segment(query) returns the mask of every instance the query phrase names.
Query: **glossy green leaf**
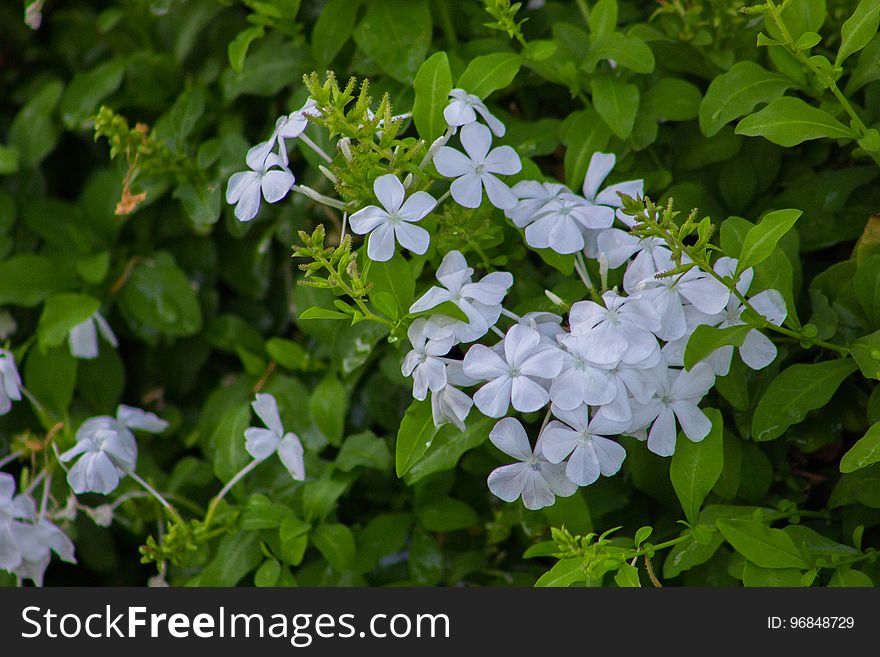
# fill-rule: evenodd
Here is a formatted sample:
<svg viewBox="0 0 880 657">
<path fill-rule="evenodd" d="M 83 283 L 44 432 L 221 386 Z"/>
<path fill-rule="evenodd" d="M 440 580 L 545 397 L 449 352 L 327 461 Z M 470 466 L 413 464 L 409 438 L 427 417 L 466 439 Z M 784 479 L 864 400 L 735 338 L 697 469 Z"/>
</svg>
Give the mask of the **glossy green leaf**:
<svg viewBox="0 0 880 657">
<path fill-rule="evenodd" d="M 768 71 L 756 63 L 747 61 L 736 63 L 727 71 L 712 80 L 700 105 L 699 112 L 699 122 L 701 131 L 707 136 L 713 136 L 725 125 L 731 121 L 752 112 L 757 105 L 773 101 L 781 97 L 785 91 L 793 86 L 794 82 L 786 76 Z"/>
<path fill-rule="evenodd" d="M 791 97 L 784 97 L 773 101 L 762 110 L 741 120 L 736 128 L 736 133 L 748 136 L 761 136 L 780 146 L 791 147 L 806 141 L 822 138 L 839 139 L 853 139 L 857 136 L 852 130 L 825 111 L 814 107 L 799 98 Z"/>
<path fill-rule="evenodd" d="M 452 77 L 446 53 L 441 51 L 436 53 L 427 59 L 420 67 L 414 81 L 415 99 L 412 112 L 414 121 L 420 137 L 430 144 L 446 131 L 447 125 L 443 115 L 443 111 L 449 102 L 449 93 L 452 88 Z"/>
<path fill-rule="evenodd" d="M 705 413 L 712 423 L 712 430 L 702 441 L 694 442 L 686 438 L 683 433 L 679 434 L 675 451 L 670 464 L 670 478 L 688 522 L 696 523 L 701 506 L 720 476 L 723 468 L 723 418 L 717 409 L 705 409 Z"/>
<path fill-rule="evenodd" d="M 752 421 L 752 438 L 757 441 L 765 441 L 775 439 L 781 435 L 792 425 L 801 422 L 811 410 L 823 407 L 832 397 L 840 385 L 858 366 L 850 359 L 843 358 L 810 364 L 796 364 L 787 368 L 773 380 L 757 404 Z"/>
<path fill-rule="evenodd" d="M 494 91 L 505 88 L 511 83 L 518 73 L 522 63 L 522 56 L 512 53 L 496 53 L 477 57 L 471 60 L 457 82 L 455 86 L 484 99 Z"/>
<path fill-rule="evenodd" d="M 730 520 L 718 520 L 716 524 L 724 537 L 736 550 L 748 560 L 760 567 L 773 569 L 782 568 L 790 568 L 807 569 L 809 565 L 790 537 L 782 530 L 770 528 L 761 523 L 749 520 L 728 519 Z"/>
</svg>

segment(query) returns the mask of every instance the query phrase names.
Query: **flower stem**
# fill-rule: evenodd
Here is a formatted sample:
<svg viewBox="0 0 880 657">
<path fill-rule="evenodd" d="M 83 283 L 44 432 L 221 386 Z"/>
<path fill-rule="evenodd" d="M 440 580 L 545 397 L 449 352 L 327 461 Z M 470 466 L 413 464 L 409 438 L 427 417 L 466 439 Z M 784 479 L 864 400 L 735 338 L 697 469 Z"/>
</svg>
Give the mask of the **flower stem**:
<svg viewBox="0 0 880 657">
<path fill-rule="evenodd" d="M 255 459 L 246 465 L 228 481 L 216 496 L 210 502 L 204 522 L 205 530 L 209 527 L 219 505 L 222 500 L 235 485 L 263 461 Z"/>
<path fill-rule="evenodd" d="M 134 481 L 140 485 L 161 504 L 178 523 L 183 524 L 185 523 L 175 508 L 154 488 L 134 471 L 127 473 Z"/>
<path fill-rule="evenodd" d="M 9 454 L 1 459 L 0 460 L 0 470 L 13 461 L 21 457 L 23 454 L 14 451 Z"/>
<path fill-rule="evenodd" d="M 317 155 L 329 163 L 332 163 L 332 158 L 319 146 L 313 141 L 304 133 L 299 136 L 301 141 L 314 151 Z"/>
</svg>

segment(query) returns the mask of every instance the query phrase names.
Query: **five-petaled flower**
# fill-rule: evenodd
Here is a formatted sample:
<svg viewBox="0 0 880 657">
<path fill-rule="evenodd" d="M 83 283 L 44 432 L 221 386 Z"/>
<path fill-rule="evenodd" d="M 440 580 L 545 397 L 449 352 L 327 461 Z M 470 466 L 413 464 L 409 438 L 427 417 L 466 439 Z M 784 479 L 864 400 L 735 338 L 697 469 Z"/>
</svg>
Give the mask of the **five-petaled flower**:
<svg viewBox="0 0 880 657">
<path fill-rule="evenodd" d="M 158 433 L 164 431 L 169 424 L 155 415 L 129 406 L 119 405 L 116 417 L 99 416 L 88 419 L 77 429 L 75 445 L 61 455 L 61 461 L 66 463 L 80 457 L 67 473 L 67 480 L 74 493 L 79 494 L 90 492 L 108 494 L 117 488 L 122 477 L 134 472 L 137 461 L 137 445 L 132 429 Z"/>
<path fill-rule="evenodd" d="M 413 225 L 432 211 L 436 205 L 436 201 L 428 192 L 418 191 L 406 198 L 406 190 L 398 178 L 393 174 L 385 174 L 375 180 L 373 186 L 374 192 L 383 207 L 370 205 L 353 214 L 349 220 L 352 230 L 359 235 L 369 234 L 367 254 L 371 260 L 382 262 L 392 259 L 395 251 L 395 241 L 412 252 L 421 255 L 426 252 L 430 241 L 430 235 L 423 227 Z"/>
<path fill-rule="evenodd" d="M 251 405 L 256 414 L 264 423 L 267 428 L 249 428 L 245 430 L 246 449 L 251 456 L 258 461 L 262 461 L 277 452 L 282 463 L 288 471 L 293 479 L 300 481 L 305 479 L 304 462 L 304 450 L 299 438 L 294 432 L 285 432 L 280 417 L 276 400 L 271 394 L 258 393 Z"/>
<path fill-rule="evenodd" d="M 490 130 L 479 123 L 470 123 L 462 128 L 460 135 L 461 142 L 467 155 L 449 146 L 444 146 L 437 151 L 433 161 L 439 173 L 444 176 L 454 178 L 450 190 L 453 199 L 464 207 L 475 208 L 480 206 L 484 187 L 491 204 L 500 209 L 512 209 L 518 200 L 509 187 L 498 179 L 495 174 L 512 175 L 520 171 L 522 166 L 519 157 L 511 147 L 507 146 L 496 147 L 490 151 L 492 140 Z"/>
<path fill-rule="evenodd" d="M 249 171 L 235 173 L 230 177 L 226 193 L 226 202 L 236 206 L 234 213 L 239 220 L 245 222 L 252 220 L 259 211 L 261 195 L 269 203 L 274 203 L 284 198 L 295 182 L 295 178 L 279 155 L 275 153 L 266 154 L 265 143 L 250 148 L 246 158 Z"/>
<path fill-rule="evenodd" d="M 490 433 L 490 440 L 498 449 L 520 462 L 495 468 L 487 478 L 489 490 L 503 501 L 512 502 L 521 497 L 525 507 L 531 510 L 536 510 L 554 504 L 556 496 L 567 497 L 573 494 L 577 489 L 577 485 L 567 478 L 564 472 L 565 465 L 551 463 L 542 452 L 542 441 L 540 437 L 533 451 L 526 432 L 519 421 L 513 418 L 505 418 L 497 423 Z"/>
</svg>

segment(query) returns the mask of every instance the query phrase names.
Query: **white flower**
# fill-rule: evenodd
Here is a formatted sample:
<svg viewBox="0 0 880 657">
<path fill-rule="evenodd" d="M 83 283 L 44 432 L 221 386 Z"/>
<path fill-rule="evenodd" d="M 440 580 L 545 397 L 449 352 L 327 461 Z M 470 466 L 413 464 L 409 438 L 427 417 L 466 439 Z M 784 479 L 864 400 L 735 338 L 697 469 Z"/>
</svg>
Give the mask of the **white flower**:
<svg viewBox="0 0 880 657">
<path fill-rule="evenodd" d="M 655 418 L 647 438 L 649 450 L 661 456 L 671 456 L 675 450 L 676 434 L 676 419 L 684 433 L 691 441 L 697 442 L 706 437 L 711 430 L 711 422 L 697 405 L 714 383 L 714 375 L 710 366 L 705 363 L 698 363 L 690 371 L 670 369 L 662 366 L 655 369 L 657 391 L 653 399 L 645 405 L 645 415 L 650 418 Z"/>
<path fill-rule="evenodd" d="M 34 520 L 35 510 L 33 502 L 30 498 L 22 495 L 15 496 L 16 488 L 15 480 L 11 475 L 0 472 L 0 570 L 12 570 L 20 565 L 23 557 L 21 542 L 21 531 L 26 525 L 21 520 Z"/>
<path fill-rule="evenodd" d="M 436 277 L 443 287 L 433 286 L 421 297 L 410 306 L 409 313 L 418 313 L 426 311 L 448 301 L 453 303 L 468 317 L 468 322 L 456 320 L 451 325 L 459 342 L 471 342 L 485 335 L 498 320 L 501 313 L 501 303 L 513 282 L 512 274 L 505 272 L 493 272 L 484 277 L 478 283 L 471 282 L 474 270 L 468 266 L 464 257 L 458 250 L 447 253 L 436 273 Z"/>
<path fill-rule="evenodd" d="M 611 422 L 605 418 L 596 416 L 590 421 L 587 406 L 569 411 L 553 409 L 553 415 L 559 419 L 550 421 L 542 433 L 542 447 L 544 455 L 552 463 L 560 463 L 567 458 L 565 473 L 568 479 L 581 487 L 594 483 L 601 475 L 610 476 L 618 472 L 626 456 L 626 452 L 621 445 L 607 438 L 608 435 L 616 435 L 625 427 Z"/>
<path fill-rule="evenodd" d="M 305 104 L 300 109 L 278 118 L 273 132 L 269 140 L 258 145 L 253 156 L 253 161 L 257 163 L 264 162 L 277 143 L 279 147 L 278 154 L 281 162 L 285 167 L 288 163 L 288 155 L 285 139 L 295 139 L 300 137 L 308 126 L 309 122 L 309 111 L 315 108 L 316 103 L 313 98 L 308 98 Z"/>
<path fill-rule="evenodd" d="M 518 324 L 509 329 L 503 341 L 503 356 L 485 345 L 477 344 L 471 347 L 465 356 L 463 364 L 464 373 L 470 377 L 489 382 L 478 390 L 474 396 L 474 402 L 481 412 L 490 417 L 503 417 L 511 404 L 515 410 L 523 412 L 536 411 L 549 402 L 549 392 L 535 379 L 551 379 L 560 373 L 562 366 L 562 355 L 559 349 L 542 343 L 541 335 L 534 329 Z"/>
<path fill-rule="evenodd" d="M 585 403 L 595 406 L 609 403 L 615 398 L 616 390 L 607 371 L 596 366 L 590 362 L 590 354 L 592 350 L 592 342 L 582 335 L 566 335 L 559 340 L 564 347 L 563 356 L 563 367 L 559 375 L 554 379 L 549 392 L 550 398 L 556 406 L 564 410 L 573 410 Z"/>
<path fill-rule="evenodd" d="M 275 203 L 283 198 L 295 182 L 294 176 L 286 167 L 282 158 L 274 153 L 265 154 L 267 142 L 253 147 L 249 151 L 246 158 L 247 165 L 251 170 L 234 174 L 230 177 L 226 193 L 227 203 L 236 205 L 234 213 L 239 220 L 245 222 L 252 220 L 259 211 L 261 195 L 269 203 Z"/>
<path fill-rule="evenodd" d="M 654 307 L 661 320 L 661 329 L 655 332 L 658 337 L 667 341 L 674 341 L 686 334 L 688 328 L 684 305 L 688 302 L 694 305 L 699 311 L 711 315 L 719 313 L 726 307 L 729 299 L 729 290 L 720 282 L 695 266 L 683 273 L 659 278 L 648 279 L 639 284 L 640 296 Z"/>
<path fill-rule="evenodd" d="M 80 457 L 67 474 L 67 480 L 76 495 L 90 492 L 108 494 L 118 486 L 121 478 L 135 470 L 137 459 L 137 444 L 131 428 L 157 433 L 167 428 L 168 424 L 153 414 L 120 404 L 116 418 L 108 416 L 99 416 L 88 419 L 77 429 L 75 446 L 60 455 L 63 463 Z"/>
<path fill-rule="evenodd" d="M 604 254 L 610 269 L 615 269 L 635 255 L 634 259 L 627 265 L 623 281 L 623 289 L 632 294 L 641 282 L 654 278 L 657 273 L 670 270 L 674 267 L 671 251 L 661 239 L 654 237 L 641 238 L 626 231 L 615 228 L 611 228 L 600 233 L 597 239 L 598 252 Z"/>
<path fill-rule="evenodd" d="M 51 552 L 55 552 L 62 561 L 75 564 L 74 547 L 73 543 L 61 529 L 45 518 L 40 518 L 33 524 L 25 524 L 20 528 L 18 540 L 22 556 L 20 564 L 12 570 L 15 575 L 23 579 L 30 579 L 38 586 L 42 586 L 45 572 L 51 560 Z"/>
<path fill-rule="evenodd" d="M 472 399 L 465 393 L 450 384 L 448 384 L 439 391 L 433 392 L 431 396 L 432 410 L 432 415 L 435 426 L 439 427 L 448 422 L 453 423 L 461 432 L 466 429 L 465 421 L 473 405 Z"/>
<path fill-rule="evenodd" d="M 619 208 L 623 205 L 617 192 L 635 198 L 643 195 L 643 180 L 631 180 L 606 187 L 600 191 L 600 187 L 614 166 L 616 161 L 615 155 L 596 152 L 591 158 L 583 185 L 583 195 L 587 201 L 593 204 L 613 208 Z M 613 220 L 613 209 L 610 213 Z M 611 225 L 610 220 L 607 225 Z"/>
<path fill-rule="evenodd" d="M 374 193 L 385 209 L 373 205 L 365 207 L 352 215 L 349 220 L 350 226 L 355 233 L 362 235 L 370 233 L 367 254 L 371 260 L 383 262 L 392 258 L 395 251 L 395 240 L 403 247 L 421 256 L 426 252 L 430 241 L 430 234 L 423 228 L 412 224 L 421 220 L 435 208 L 436 200 L 425 191 L 417 191 L 405 200 L 405 188 L 394 174 L 385 174 L 375 180 L 373 185 Z"/>
<path fill-rule="evenodd" d="M 612 400 L 600 406 L 599 414 L 613 422 L 627 423 L 630 431 L 641 429 L 649 423 L 651 418 L 642 421 L 640 413 L 642 408 L 651 400 L 656 390 L 655 377 L 649 375 L 646 371 L 658 366 L 650 361 L 646 361 L 635 365 L 628 365 L 622 362 L 607 371 L 611 387 L 614 392 Z"/>
<path fill-rule="evenodd" d="M 277 452 L 281 461 L 295 481 L 303 481 L 305 477 L 304 468 L 303 447 L 297 435 L 291 432 L 285 432 L 280 419 L 276 399 L 270 394 L 258 393 L 252 403 L 252 407 L 257 415 L 269 429 L 251 427 L 245 431 L 246 449 L 251 456 L 258 461 L 262 461 Z"/>
<path fill-rule="evenodd" d="M 558 183 L 546 182 L 542 183 L 531 180 L 524 180 L 515 184 L 511 189 L 518 200 L 515 206 L 505 211 L 505 216 L 511 219 L 516 226 L 522 228 L 526 227 L 536 219 L 540 210 L 550 201 L 561 198 L 580 198 L 563 185 Z"/>
<path fill-rule="evenodd" d="M 519 420 L 507 417 L 497 423 L 490 434 L 490 439 L 493 444 L 506 454 L 520 462 L 496 468 L 489 476 L 487 482 L 491 492 L 504 501 L 512 502 L 521 497 L 526 509 L 535 510 L 554 504 L 556 496 L 565 497 L 572 495 L 578 487 L 565 476 L 563 464 L 551 464 L 542 453 L 542 441 L 540 437 L 533 451 L 527 435 Z"/>
<path fill-rule="evenodd" d="M 17 401 L 21 399 L 21 380 L 16 366 L 14 357 L 12 353 L 4 349 L 0 349 L 0 415 L 8 413 L 11 409 L 12 401 Z"/>
<path fill-rule="evenodd" d="M 68 341 L 71 353 L 74 357 L 84 359 L 96 359 L 99 353 L 98 344 L 98 332 L 114 348 L 118 347 L 118 342 L 111 328 L 103 316 L 97 310 L 93 315 L 70 330 Z"/>
<path fill-rule="evenodd" d="M 413 398 L 424 401 L 428 391 L 439 392 L 447 384 L 446 365 L 440 358 L 449 352 L 455 342 L 454 334 L 450 326 L 440 327 L 422 318 L 418 318 L 410 325 L 407 334 L 413 348 L 405 357 L 401 370 L 404 376 L 413 376 Z"/>
<path fill-rule="evenodd" d="M 613 211 L 601 206 L 591 205 L 578 197 L 565 195 L 546 203 L 525 229 L 526 243 L 535 248 L 549 248 L 561 254 L 575 253 L 584 249 L 586 245 L 585 237 L 588 230 L 608 228 L 613 222 Z"/>
<path fill-rule="evenodd" d="M 777 350 L 773 342 L 760 331 L 753 329 L 747 333 L 746 337 L 739 349 L 740 356 L 745 364 L 752 369 L 759 370 L 769 365 L 776 358 Z M 774 325 L 780 326 L 787 316 L 787 309 L 781 293 L 774 289 L 767 289 L 748 299 L 749 303 L 757 312 Z M 703 316 L 701 323 L 722 328 L 746 324 L 741 318 L 745 308 L 736 295 L 731 294 L 726 308 L 716 316 Z M 706 360 L 714 365 L 715 373 L 722 376 L 727 374 L 733 352 L 733 346 L 726 346 L 718 349 Z M 736 258 L 722 257 L 715 262 L 714 271 L 723 276 L 732 276 L 735 272 L 737 264 Z M 741 295 L 746 295 L 754 278 L 752 267 L 742 272 L 735 285 Z"/>
<path fill-rule="evenodd" d="M 505 136 L 505 125 L 491 114 L 480 98 L 461 89 L 451 89 L 449 96 L 451 100 L 443 112 L 445 120 L 450 127 L 459 127 L 474 123 L 477 119 L 478 112 L 494 134 L 499 137 Z"/>
<path fill-rule="evenodd" d="M 661 327 L 659 318 L 651 305 L 638 296 L 623 297 L 612 291 L 603 293 L 604 307 L 592 301 L 583 301 L 573 304 L 570 313 L 571 334 L 584 336 L 584 346 L 592 362 L 601 365 L 613 366 L 620 362 L 633 365 L 652 360 L 656 364 L 659 360 L 659 345 L 654 335 Z"/>
<path fill-rule="evenodd" d="M 490 150 L 492 140 L 490 130 L 479 123 L 472 123 L 462 127 L 460 139 L 467 155 L 446 145 L 438 150 L 433 161 L 439 173 L 444 176 L 455 178 L 450 189 L 453 199 L 460 205 L 470 208 L 476 208 L 481 204 L 483 187 L 493 206 L 503 210 L 513 208 L 518 200 L 509 187 L 492 174 L 513 175 L 521 170 L 521 162 L 514 149 L 508 146 L 501 146 Z"/>
</svg>

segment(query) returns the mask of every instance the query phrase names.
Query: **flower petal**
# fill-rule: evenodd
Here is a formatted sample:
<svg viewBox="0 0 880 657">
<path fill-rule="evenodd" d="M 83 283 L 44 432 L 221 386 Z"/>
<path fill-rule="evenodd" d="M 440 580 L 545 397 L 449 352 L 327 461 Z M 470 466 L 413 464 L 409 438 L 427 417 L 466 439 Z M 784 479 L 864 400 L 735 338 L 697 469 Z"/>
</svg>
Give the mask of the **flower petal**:
<svg viewBox="0 0 880 657">
<path fill-rule="evenodd" d="M 265 426 L 275 433 L 280 437 L 284 432 L 278 409 L 276 400 L 273 395 L 265 393 L 258 393 L 251 405 L 257 416 L 264 422 Z"/>
<path fill-rule="evenodd" d="M 405 190 L 402 184 L 395 174 L 385 174 L 375 179 L 373 186 L 374 192 L 379 201 L 389 213 L 397 213 L 403 203 L 405 195 Z"/>
</svg>

